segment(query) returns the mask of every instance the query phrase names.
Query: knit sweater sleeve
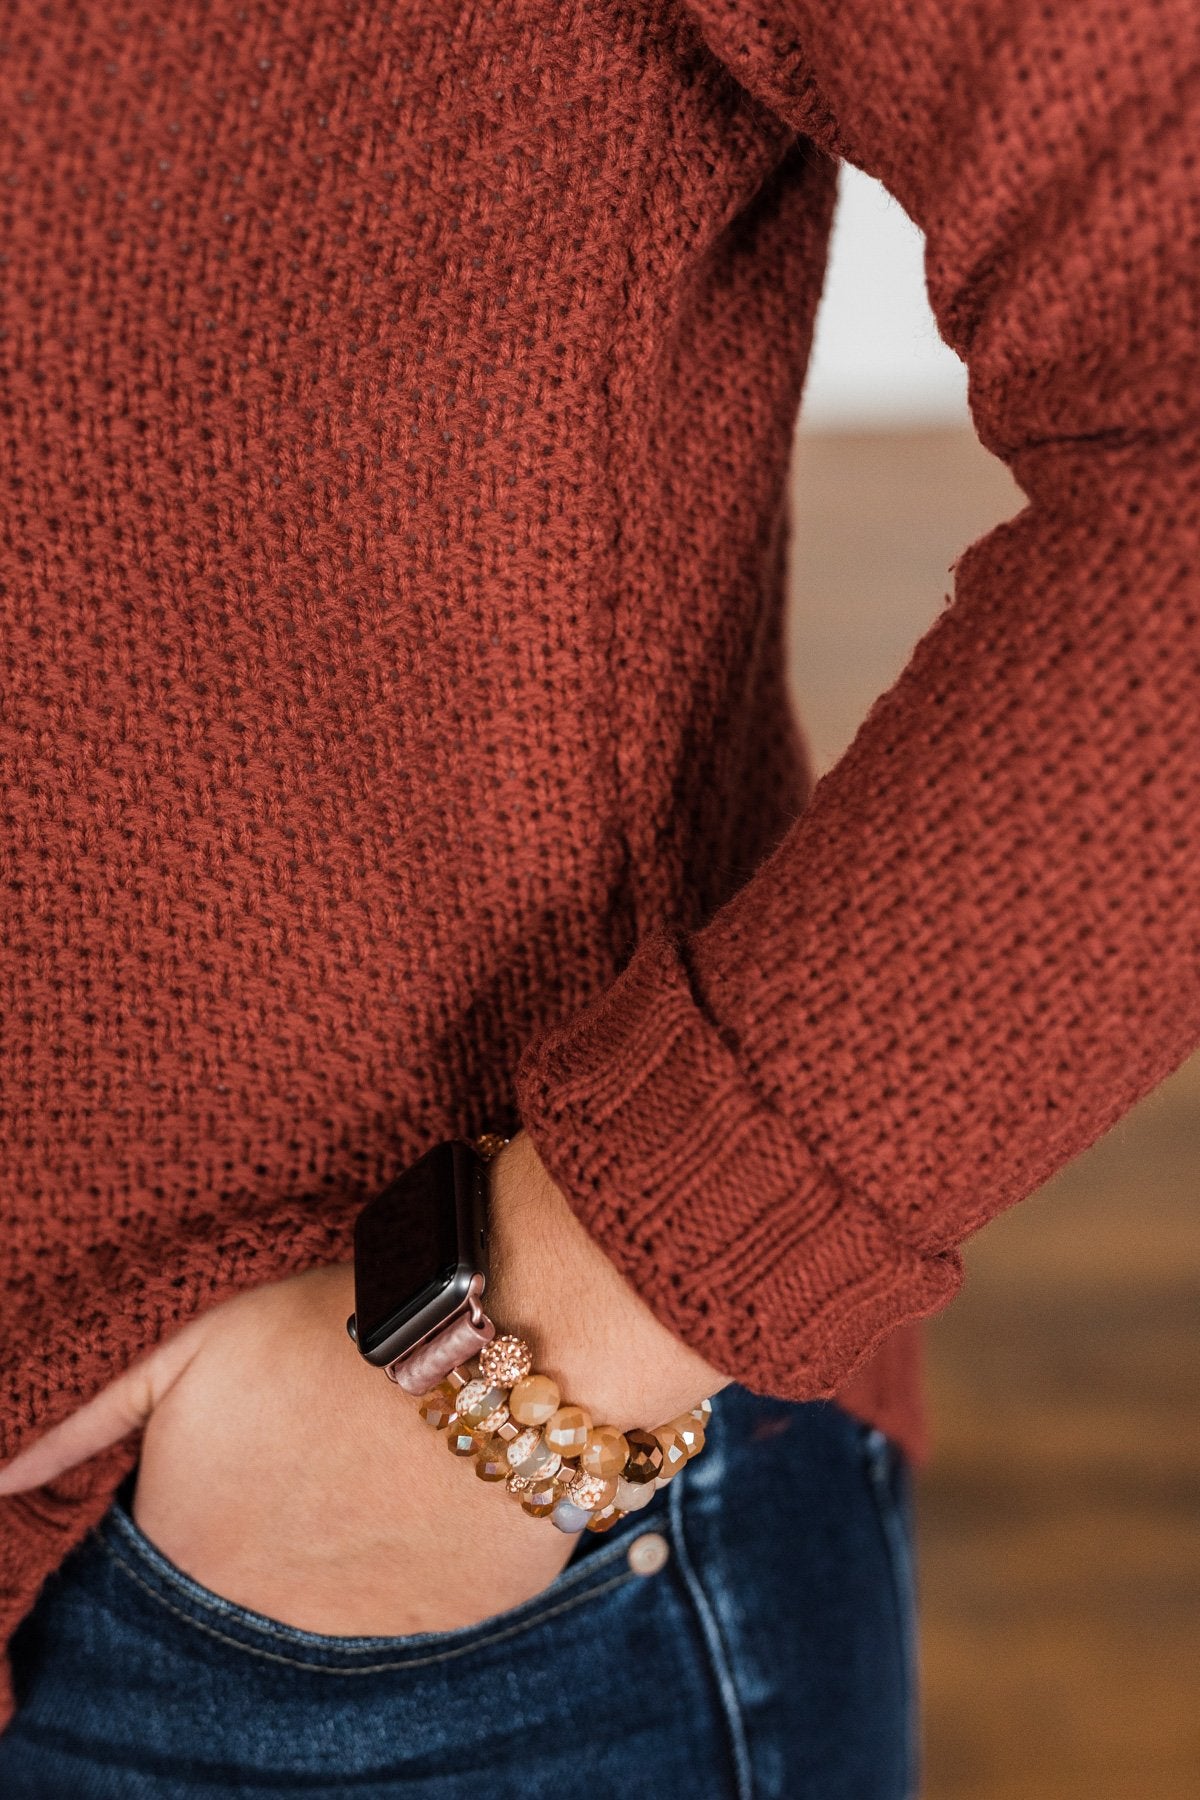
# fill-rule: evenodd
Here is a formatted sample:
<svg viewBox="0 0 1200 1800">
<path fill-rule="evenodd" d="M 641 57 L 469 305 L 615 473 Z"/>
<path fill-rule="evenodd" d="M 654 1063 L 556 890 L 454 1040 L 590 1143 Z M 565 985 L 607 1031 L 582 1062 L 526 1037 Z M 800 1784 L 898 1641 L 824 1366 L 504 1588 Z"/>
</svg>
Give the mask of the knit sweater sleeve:
<svg viewBox="0 0 1200 1800">
<path fill-rule="evenodd" d="M 960 0 L 688 0 L 707 45 L 739 82 L 822 150 L 878 176 L 925 234 L 927 291 L 941 333 L 968 365 L 971 416 L 981 441 L 1009 466 L 1027 502 L 957 558 L 952 597 L 777 848 L 701 930 L 655 927 L 607 991 L 526 1048 L 517 1072 L 520 1117 L 578 1214 L 662 1319 L 720 1368 L 752 1388 L 802 1400 L 834 1392 L 898 1323 L 937 1311 L 962 1284 L 962 1241 L 1085 1148 L 1200 1044 L 1200 477 L 1196 405 L 1200 387 L 1200 14 L 1192 0 Z"/>
</svg>

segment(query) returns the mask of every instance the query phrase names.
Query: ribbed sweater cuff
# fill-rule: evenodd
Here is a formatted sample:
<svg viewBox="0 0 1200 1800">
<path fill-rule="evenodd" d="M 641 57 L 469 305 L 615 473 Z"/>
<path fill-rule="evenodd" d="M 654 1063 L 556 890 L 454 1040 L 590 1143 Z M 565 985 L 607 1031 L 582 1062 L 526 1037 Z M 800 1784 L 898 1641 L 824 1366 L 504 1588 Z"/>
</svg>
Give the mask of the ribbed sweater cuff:
<svg viewBox="0 0 1200 1800">
<path fill-rule="evenodd" d="M 680 937 L 662 926 L 642 941 L 630 963 L 602 994 L 525 1048 L 516 1072 L 516 1099 L 522 1123 L 571 1208 L 661 1320 L 714 1366 L 755 1391 L 797 1400 L 831 1396 L 898 1323 L 936 1311 L 958 1292 L 963 1274 L 959 1253 L 923 1254 L 897 1239 L 882 1215 L 842 1186 L 791 1125 L 753 1092 L 717 1022 L 703 1012 L 690 983 Z"/>
</svg>

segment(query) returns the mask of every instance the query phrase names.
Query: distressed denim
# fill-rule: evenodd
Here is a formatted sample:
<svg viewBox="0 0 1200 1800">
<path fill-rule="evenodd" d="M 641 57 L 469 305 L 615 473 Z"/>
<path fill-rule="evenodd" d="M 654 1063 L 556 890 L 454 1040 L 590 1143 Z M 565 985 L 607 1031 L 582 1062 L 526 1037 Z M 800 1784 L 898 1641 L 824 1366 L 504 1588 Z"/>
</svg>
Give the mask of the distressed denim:
<svg viewBox="0 0 1200 1800">
<path fill-rule="evenodd" d="M 562 1573 L 535 1599 L 467 1628 L 392 1638 L 336 1638 L 288 1627 L 228 1602 L 185 1576 L 141 1534 L 121 1500 L 47 1585 L 14 1644 L 19 1709 L 0 1743 L 0 1794 L 7 1800 L 266 1800 L 293 1793 L 314 1800 L 458 1800 L 485 1794 L 513 1800 L 560 1800 L 567 1794 L 645 1795 L 664 1800 L 907 1800 L 918 1792 L 918 1696 L 911 1470 L 897 1445 L 827 1400 L 794 1405 L 729 1388 L 716 1398 L 706 1449 L 646 1507 L 606 1534 L 584 1533 Z"/>
</svg>

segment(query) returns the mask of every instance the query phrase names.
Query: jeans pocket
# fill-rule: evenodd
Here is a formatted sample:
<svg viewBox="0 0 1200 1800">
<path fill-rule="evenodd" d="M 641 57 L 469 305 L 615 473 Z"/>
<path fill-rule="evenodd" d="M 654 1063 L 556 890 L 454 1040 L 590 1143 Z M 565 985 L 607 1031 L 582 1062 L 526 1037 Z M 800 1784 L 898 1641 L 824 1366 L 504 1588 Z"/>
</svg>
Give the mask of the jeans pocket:
<svg viewBox="0 0 1200 1800">
<path fill-rule="evenodd" d="M 710 1800 L 727 1795 L 723 1722 L 713 1709 L 707 1666 L 697 1652 L 665 1495 L 606 1534 L 592 1534 L 548 1588 L 525 1604 L 461 1630 L 345 1640 L 295 1629 L 231 1603 L 184 1575 L 136 1526 L 123 1506 L 111 1509 L 46 1589 L 19 1635 L 19 1702 L 12 1726 L 0 1738 L 0 1793 L 15 1800 L 86 1794 L 94 1800 L 201 1800 L 234 1792 L 253 1800 L 302 1791 L 317 1800 L 399 1800 L 400 1794 L 449 1800 L 485 1792 L 553 1794 L 583 1785 L 615 1790 L 628 1781 L 628 1743 L 651 1746 L 658 1761 L 655 1790 L 682 1800 Z"/>
<path fill-rule="evenodd" d="M 629 1531 L 613 1530 L 604 1540 L 581 1544 L 549 1584 L 529 1599 L 467 1626 L 397 1635 L 338 1636 L 296 1627 L 256 1612 L 211 1590 L 179 1568 L 135 1522 L 124 1489 L 96 1528 L 95 1541 L 141 1599 L 172 1621 L 171 1630 L 185 1627 L 214 1646 L 295 1668 L 342 1673 L 378 1673 L 454 1658 L 520 1634 L 582 1606 L 637 1577 L 627 1558 Z"/>
</svg>

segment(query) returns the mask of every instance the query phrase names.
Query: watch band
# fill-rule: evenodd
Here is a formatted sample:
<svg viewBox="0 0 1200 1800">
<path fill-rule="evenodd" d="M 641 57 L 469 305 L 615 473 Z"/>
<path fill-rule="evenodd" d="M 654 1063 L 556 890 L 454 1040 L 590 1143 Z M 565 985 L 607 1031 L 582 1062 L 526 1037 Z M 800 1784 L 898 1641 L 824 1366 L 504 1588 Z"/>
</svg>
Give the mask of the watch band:
<svg viewBox="0 0 1200 1800">
<path fill-rule="evenodd" d="M 471 1280 L 464 1308 L 443 1323 L 435 1332 L 386 1367 L 386 1374 L 403 1390 L 419 1398 L 443 1380 L 460 1364 L 474 1356 L 496 1336 L 496 1327 L 481 1305 L 484 1276 L 478 1272 Z"/>
</svg>

